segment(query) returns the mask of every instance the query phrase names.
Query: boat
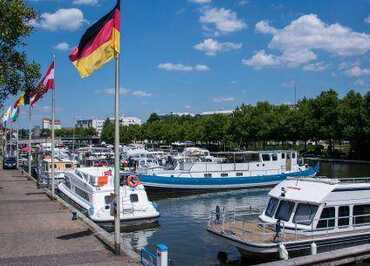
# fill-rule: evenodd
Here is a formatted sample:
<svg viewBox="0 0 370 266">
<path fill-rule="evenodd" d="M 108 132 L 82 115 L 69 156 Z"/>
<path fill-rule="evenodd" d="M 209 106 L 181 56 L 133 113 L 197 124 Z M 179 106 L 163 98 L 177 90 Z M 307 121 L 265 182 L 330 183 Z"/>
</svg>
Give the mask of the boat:
<svg viewBox="0 0 370 266">
<path fill-rule="evenodd" d="M 224 210 L 220 207 L 211 213 L 208 225 L 208 231 L 222 238 L 227 240 L 237 248 L 243 256 L 265 258 L 276 258 L 281 251 L 289 256 L 309 255 L 313 247 L 319 253 L 363 244 L 370 243 L 370 178 L 340 179 L 329 179 L 321 176 L 320 178 L 289 178 L 276 186 L 268 193 L 269 199 L 266 207 L 261 213 L 251 207 L 239 207 L 232 210 Z"/>
<path fill-rule="evenodd" d="M 76 203 L 83 209 L 87 211 L 88 216 L 94 221 L 104 226 L 110 227 L 114 221 L 113 211 L 114 175 L 114 169 L 109 167 L 87 167 L 75 169 L 73 172 L 66 173 L 64 182 L 60 183 L 58 186 L 59 191 Z M 121 206 L 120 215 L 121 223 L 125 224 L 134 225 L 140 223 L 152 223 L 157 221 L 159 213 L 154 205 L 148 198 L 143 185 L 137 179 L 134 183 L 130 180 L 133 176 L 129 177 L 121 174 L 121 184 L 120 188 L 121 202 Z"/>
<path fill-rule="evenodd" d="M 195 160 L 191 158 L 180 160 L 169 160 L 163 168 L 143 169 L 137 172 L 144 186 L 153 189 L 187 189 L 189 190 L 230 189 L 271 186 L 280 182 L 290 176 L 315 176 L 319 169 L 318 165 L 311 167 L 306 164 L 302 165 L 298 164 L 298 153 L 295 151 L 251 151 L 247 152 L 232 152 L 215 154 L 217 159 L 211 160 Z"/>
<path fill-rule="evenodd" d="M 79 164 L 75 161 L 70 159 L 64 158 L 54 157 L 54 179 L 55 185 L 56 185 L 64 180 L 65 173 L 68 172 L 73 171 L 78 165 Z M 38 165 L 36 170 L 38 178 L 38 185 L 45 186 L 49 186 L 51 182 L 52 177 L 52 161 L 50 156 L 45 156 L 44 158 L 39 161 Z"/>
</svg>

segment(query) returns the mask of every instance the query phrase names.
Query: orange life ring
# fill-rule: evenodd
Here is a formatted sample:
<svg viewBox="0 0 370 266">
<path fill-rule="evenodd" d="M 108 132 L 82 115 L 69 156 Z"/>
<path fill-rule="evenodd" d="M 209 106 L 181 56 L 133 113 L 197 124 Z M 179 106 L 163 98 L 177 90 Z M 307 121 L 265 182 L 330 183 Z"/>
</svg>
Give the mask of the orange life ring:
<svg viewBox="0 0 370 266">
<path fill-rule="evenodd" d="M 128 186 L 132 187 L 133 188 L 134 188 L 139 185 L 141 184 L 141 183 L 138 177 L 133 175 L 129 175 L 131 176 L 128 176 L 127 181 Z"/>
</svg>

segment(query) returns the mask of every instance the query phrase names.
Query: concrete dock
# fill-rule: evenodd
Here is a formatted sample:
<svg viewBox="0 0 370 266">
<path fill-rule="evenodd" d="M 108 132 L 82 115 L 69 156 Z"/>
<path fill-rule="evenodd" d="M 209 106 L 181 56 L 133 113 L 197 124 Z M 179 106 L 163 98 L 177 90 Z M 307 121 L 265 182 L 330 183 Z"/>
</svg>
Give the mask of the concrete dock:
<svg viewBox="0 0 370 266">
<path fill-rule="evenodd" d="M 56 201 L 51 201 L 43 191 L 36 188 L 36 184 L 23 175 L 17 170 L 1 170 L 0 171 L 0 265 L 121 265 L 133 265 L 127 256 L 123 255 L 119 256 L 114 255 L 110 249 L 95 237 L 94 233 L 80 220 L 72 221 L 70 211 L 66 208 Z"/>
</svg>

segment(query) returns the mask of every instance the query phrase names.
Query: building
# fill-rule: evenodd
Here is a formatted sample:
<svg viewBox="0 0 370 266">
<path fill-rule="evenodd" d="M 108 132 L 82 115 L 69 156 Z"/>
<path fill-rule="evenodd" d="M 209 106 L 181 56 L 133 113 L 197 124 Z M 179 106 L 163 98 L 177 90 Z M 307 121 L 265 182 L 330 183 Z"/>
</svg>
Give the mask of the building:
<svg viewBox="0 0 370 266">
<path fill-rule="evenodd" d="M 41 128 L 44 129 L 51 129 L 52 127 L 52 119 L 46 118 L 44 118 L 43 117 L 42 122 Z M 56 119 L 55 118 L 54 125 L 54 129 L 61 129 L 61 121 Z"/>
<path fill-rule="evenodd" d="M 101 136 L 102 128 L 103 130 L 104 120 L 96 119 L 86 119 L 84 120 L 77 120 L 75 126 L 78 128 L 94 128 L 99 136 Z"/>
<path fill-rule="evenodd" d="M 120 125 L 123 126 L 138 125 L 142 125 L 142 120 L 140 118 L 129 116 L 121 116 L 120 121 Z M 113 123 L 114 119 L 115 118 L 109 118 Z"/>
</svg>

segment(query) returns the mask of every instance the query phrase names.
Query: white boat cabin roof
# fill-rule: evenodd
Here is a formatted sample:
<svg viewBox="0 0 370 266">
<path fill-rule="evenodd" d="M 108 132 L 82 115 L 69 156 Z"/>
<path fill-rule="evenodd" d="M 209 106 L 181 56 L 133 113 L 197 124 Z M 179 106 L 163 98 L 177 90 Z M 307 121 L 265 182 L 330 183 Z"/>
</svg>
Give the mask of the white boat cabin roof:
<svg viewBox="0 0 370 266">
<path fill-rule="evenodd" d="M 357 203 L 366 200 L 370 200 L 370 184 L 369 180 L 359 179 L 349 179 L 348 181 L 336 179 L 322 178 L 323 177 L 309 178 L 305 177 L 303 178 L 288 178 L 277 185 L 269 192 L 269 196 L 290 201 L 306 203 L 320 204 L 325 203 L 328 205 L 332 205 Z"/>
</svg>

